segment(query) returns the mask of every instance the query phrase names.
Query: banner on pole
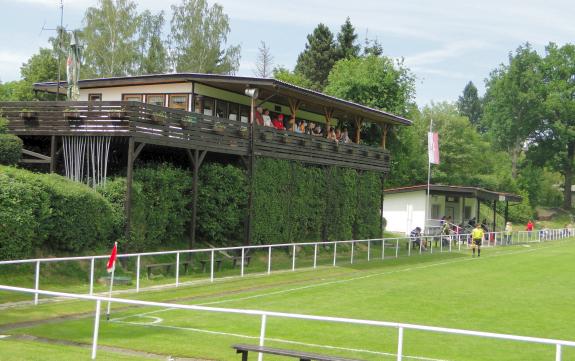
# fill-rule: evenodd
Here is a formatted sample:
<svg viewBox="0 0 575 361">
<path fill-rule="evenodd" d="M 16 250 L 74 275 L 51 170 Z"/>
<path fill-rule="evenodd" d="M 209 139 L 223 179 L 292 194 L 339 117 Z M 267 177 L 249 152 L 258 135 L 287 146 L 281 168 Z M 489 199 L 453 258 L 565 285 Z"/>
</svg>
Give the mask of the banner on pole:
<svg viewBox="0 0 575 361">
<path fill-rule="evenodd" d="M 439 156 L 439 150 L 438 133 L 436 132 L 429 132 L 428 135 L 428 153 L 429 163 L 434 164 L 438 164 L 440 163 Z"/>
</svg>

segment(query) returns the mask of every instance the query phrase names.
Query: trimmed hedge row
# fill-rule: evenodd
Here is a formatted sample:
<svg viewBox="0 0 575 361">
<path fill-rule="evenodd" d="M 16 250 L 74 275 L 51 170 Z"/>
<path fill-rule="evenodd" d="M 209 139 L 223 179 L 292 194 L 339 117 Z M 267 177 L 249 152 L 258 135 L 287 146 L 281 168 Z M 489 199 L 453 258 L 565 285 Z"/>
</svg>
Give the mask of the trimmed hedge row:
<svg viewBox="0 0 575 361">
<path fill-rule="evenodd" d="M 0 258 L 7 259 L 31 256 L 37 248 L 57 252 L 77 252 L 109 246 L 113 232 L 113 208 L 103 197 L 84 185 L 54 174 L 40 174 L 5 166 L 0 166 Z"/>
<path fill-rule="evenodd" d="M 8 165 L 12 165 L 17 164 L 20 159 L 22 150 L 23 144 L 22 140 L 18 137 L 10 134 L 6 134 L 7 130 L 7 120 L 1 117 L 0 113 L 0 164 Z"/>
</svg>

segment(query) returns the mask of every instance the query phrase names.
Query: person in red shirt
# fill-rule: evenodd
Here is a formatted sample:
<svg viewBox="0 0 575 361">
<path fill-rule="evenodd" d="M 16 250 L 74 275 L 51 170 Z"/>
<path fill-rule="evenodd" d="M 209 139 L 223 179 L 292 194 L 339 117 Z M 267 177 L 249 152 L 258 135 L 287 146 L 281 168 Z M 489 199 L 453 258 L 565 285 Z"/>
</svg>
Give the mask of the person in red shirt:
<svg viewBox="0 0 575 361">
<path fill-rule="evenodd" d="M 284 116 L 283 114 L 279 114 L 278 117 L 273 119 L 272 122 L 272 123 L 275 128 L 279 130 L 283 130 L 285 129 L 283 124 Z"/>
<path fill-rule="evenodd" d="M 528 237 L 530 241 L 532 233 L 534 226 L 534 225 L 531 220 L 529 220 L 526 226 L 526 229 L 528 233 Z"/>
<path fill-rule="evenodd" d="M 263 110 L 262 107 L 257 107 L 254 116 L 255 114 L 255 123 L 258 125 L 262 126 L 264 125 L 264 121 L 262 113 Z"/>
</svg>

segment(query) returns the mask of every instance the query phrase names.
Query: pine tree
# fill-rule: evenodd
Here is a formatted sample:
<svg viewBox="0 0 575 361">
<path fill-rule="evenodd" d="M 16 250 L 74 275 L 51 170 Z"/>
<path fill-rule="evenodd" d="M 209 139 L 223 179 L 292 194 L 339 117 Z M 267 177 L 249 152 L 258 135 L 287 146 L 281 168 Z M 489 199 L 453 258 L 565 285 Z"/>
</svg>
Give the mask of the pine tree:
<svg viewBox="0 0 575 361">
<path fill-rule="evenodd" d="M 305 50 L 298 56 L 295 72 L 301 74 L 312 82 L 314 89 L 320 91 L 326 86 L 329 73 L 337 60 L 337 49 L 334 40 L 333 34 L 326 25 L 320 23 L 314 30 L 313 33 L 307 36 L 307 42 L 305 46 Z"/>
<path fill-rule="evenodd" d="M 345 23 L 341 27 L 340 31 L 337 36 L 337 51 L 338 59 L 344 59 L 354 58 L 358 56 L 360 51 L 360 46 L 356 43 L 358 36 L 355 31 L 355 29 L 351 23 L 349 17 L 347 17 Z"/>
<path fill-rule="evenodd" d="M 457 105 L 460 115 L 467 116 L 469 120 L 476 128 L 480 129 L 480 123 L 482 115 L 482 101 L 479 97 L 477 88 L 470 80 L 465 87 L 462 96 L 459 96 L 457 103 Z"/>
</svg>

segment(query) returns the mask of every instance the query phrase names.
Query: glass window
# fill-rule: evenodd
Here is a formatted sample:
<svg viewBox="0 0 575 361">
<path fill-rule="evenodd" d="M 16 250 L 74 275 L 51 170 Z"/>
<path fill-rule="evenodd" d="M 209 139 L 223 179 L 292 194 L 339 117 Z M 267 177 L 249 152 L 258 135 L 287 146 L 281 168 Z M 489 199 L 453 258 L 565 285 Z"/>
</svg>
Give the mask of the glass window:
<svg viewBox="0 0 575 361">
<path fill-rule="evenodd" d="M 226 102 L 221 100 L 216 100 L 216 116 L 220 118 L 227 118 L 228 110 L 228 104 L 230 104 Z"/>
<path fill-rule="evenodd" d="M 133 101 L 142 102 L 142 94 L 123 94 L 122 99 L 124 101 Z"/>
<path fill-rule="evenodd" d="M 146 102 L 149 104 L 161 106 L 165 106 L 165 95 L 161 94 L 161 95 L 154 94 L 152 95 L 147 95 L 146 98 Z"/>
<path fill-rule="evenodd" d="M 249 121 L 250 113 L 250 107 L 248 106 L 240 105 L 240 119 L 241 121 L 246 123 Z"/>
<path fill-rule="evenodd" d="M 170 95 L 169 96 L 169 107 L 171 108 L 178 109 L 187 110 L 188 100 L 188 95 L 186 94 L 172 94 Z"/>
<path fill-rule="evenodd" d="M 214 115 L 214 99 L 208 98 L 204 98 L 204 103 L 203 114 L 206 115 L 210 116 Z"/>
<path fill-rule="evenodd" d="M 89 94 L 88 96 L 88 100 L 91 101 L 101 101 L 102 99 L 102 94 Z"/>
</svg>

